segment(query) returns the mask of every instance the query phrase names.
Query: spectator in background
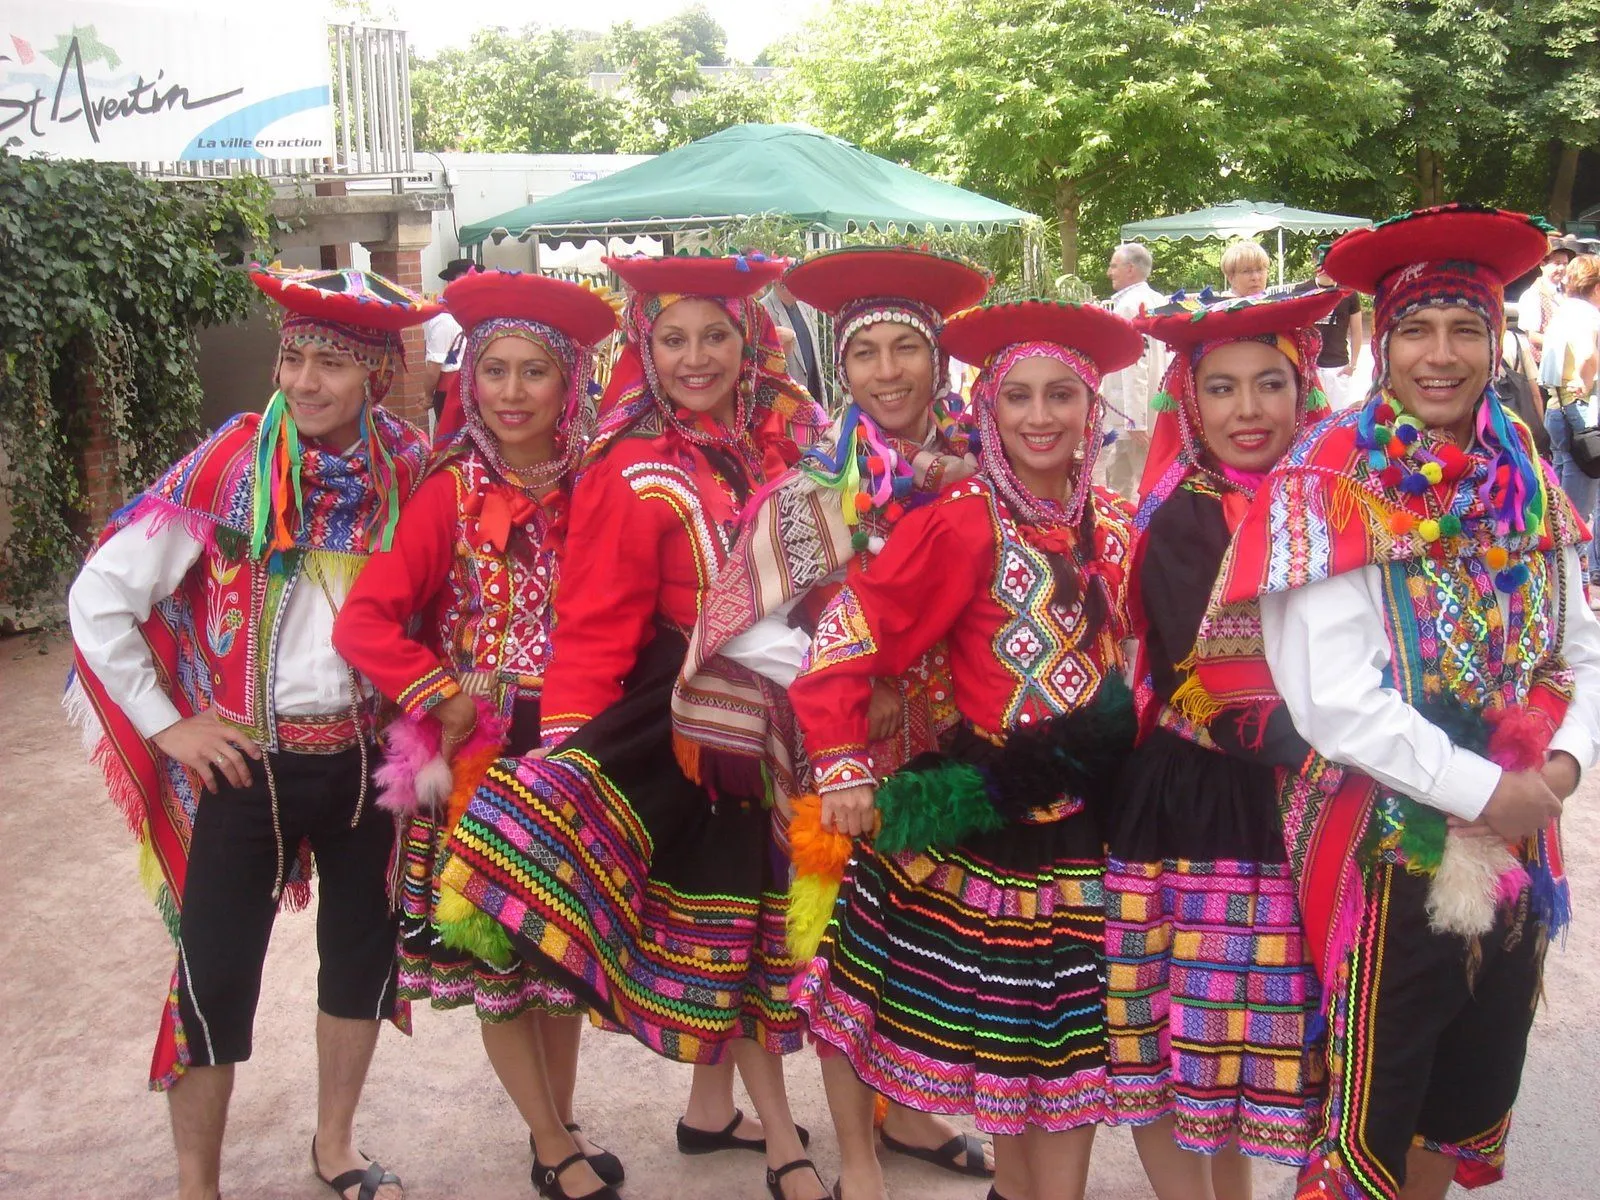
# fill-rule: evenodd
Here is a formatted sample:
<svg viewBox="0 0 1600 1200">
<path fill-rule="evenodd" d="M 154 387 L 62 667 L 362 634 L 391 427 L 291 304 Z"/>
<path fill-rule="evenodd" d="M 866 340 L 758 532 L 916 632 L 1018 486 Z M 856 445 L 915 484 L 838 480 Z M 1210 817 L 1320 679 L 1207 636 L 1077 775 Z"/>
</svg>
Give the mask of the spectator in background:
<svg viewBox="0 0 1600 1200">
<path fill-rule="evenodd" d="M 1106 427 L 1115 437 L 1100 455 L 1101 484 L 1134 501 L 1149 447 L 1149 406 L 1166 368 L 1168 352 L 1163 344 L 1146 337 L 1144 354 L 1131 366 L 1104 376 L 1101 395 L 1107 408 Z M 1148 247 L 1132 242 L 1119 245 L 1113 250 L 1106 273 L 1114 290 L 1105 306 L 1121 318 L 1132 319 L 1165 303 L 1167 298 L 1147 282 L 1154 263 Z"/>
<path fill-rule="evenodd" d="M 459 356 L 463 329 L 449 312 L 441 312 L 424 324 L 425 360 L 423 371 L 425 390 L 431 399 L 432 409 L 436 419 L 442 417 L 446 392 L 451 379 L 459 368 Z M 450 261 L 437 277 L 447 283 L 474 270 L 477 265 L 470 259 L 456 259 Z"/>
<path fill-rule="evenodd" d="M 1362 305 L 1358 293 L 1350 292 L 1326 317 L 1315 324 L 1323 340 L 1317 364 L 1320 385 L 1332 409 L 1338 410 L 1366 399 L 1364 392 L 1357 394 L 1352 392 L 1354 368 L 1364 342 Z M 1332 280 L 1319 270 L 1315 283 L 1321 287 L 1332 286 Z"/>
<path fill-rule="evenodd" d="M 1240 297 L 1258 295 L 1266 291 L 1270 270 L 1270 259 L 1265 250 L 1257 243 L 1251 240 L 1239 240 L 1230 244 L 1225 251 L 1221 261 L 1221 269 L 1227 285 L 1225 296 Z"/>
<path fill-rule="evenodd" d="M 787 372 L 792 379 L 804 386 L 813 399 L 829 408 L 829 402 L 823 391 L 823 379 L 816 352 L 815 328 L 815 310 L 797 300 L 780 280 L 759 301 L 773 321 L 786 356 Z"/>
<path fill-rule="evenodd" d="M 1561 296 L 1562 275 L 1570 262 L 1584 251 L 1581 244 L 1574 238 L 1552 236 L 1537 279 L 1517 298 L 1518 325 L 1530 342 L 1536 364 L 1540 362 L 1548 327 Z"/>
<path fill-rule="evenodd" d="M 1600 271 L 1600 256 L 1579 256 L 1565 268 L 1566 295 L 1560 301 L 1549 321 L 1540 363 L 1540 381 L 1546 396 L 1546 426 L 1554 452 L 1554 464 L 1564 491 L 1580 514 L 1591 515 L 1596 507 L 1597 483 L 1581 471 L 1571 453 L 1571 436 L 1589 425 L 1584 407 L 1595 386 L 1597 362 L 1600 358 Z M 1588 545 L 1581 548 L 1591 580 L 1600 579 L 1600 564 Z"/>
</svg>

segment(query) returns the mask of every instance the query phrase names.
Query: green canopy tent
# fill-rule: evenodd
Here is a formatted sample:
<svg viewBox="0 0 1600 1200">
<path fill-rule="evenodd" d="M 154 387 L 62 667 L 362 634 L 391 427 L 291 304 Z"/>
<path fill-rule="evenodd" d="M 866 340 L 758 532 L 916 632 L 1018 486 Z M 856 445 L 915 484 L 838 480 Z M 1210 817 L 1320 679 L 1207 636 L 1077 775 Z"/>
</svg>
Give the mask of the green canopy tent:
<svg viewBox="0 0 1600 1200">
<path fill-rule="evenodd" d="M 1367 219 L 1295 208 L 1276 203 L 1237 200 L 1192 212 L 1125 224 L 1120 228 L 1123 240 L 1189 240 L 1251 238 L 1276 229 L 1278 282 L 1283 283 L 1284 265 L 1284 232 L 1335 234 L 1372 225 Z"/>
<path fill-rule="evenodd" d="M 580 185 L 499 216 L 467 225 L 458 234 L 462 247 L 476 246 L 486 239 L 597 238 L 702 230 L 765 214 L 787 216 L 819 232 L 843 233 L 862 229 L 927 231 L 968 230 L 983 233 L 1032 221 L 1031 214 L 866 153 L 848 142 L 801 125 L 744 124 L 729 128 L 609 176 Z"/>
</svg>

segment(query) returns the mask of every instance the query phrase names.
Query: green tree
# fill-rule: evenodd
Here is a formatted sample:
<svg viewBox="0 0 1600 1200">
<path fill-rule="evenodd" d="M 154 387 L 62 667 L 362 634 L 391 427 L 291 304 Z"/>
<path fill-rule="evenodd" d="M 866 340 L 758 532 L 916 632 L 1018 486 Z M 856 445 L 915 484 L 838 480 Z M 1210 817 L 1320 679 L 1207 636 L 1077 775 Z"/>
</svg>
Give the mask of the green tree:
<svg viewBox="0 0 1600 1200">
<path fill-rule="evenodd" d="M 725 31 L 702 3 L 695 3 L 652 28 L 670 38 L 678 44 L 683 54 L 693 58 L 699 65 L 720 65 L 727 62 Z"/>
<path fill-rule="evenodd" d="M 788 63 L 794 104 L 805 119 L 878 152 L 1053 218 L 1059 229 L 1063 272 L 1076 275 L 1082 240 L 1107 250 L 1121 221 L 1242 194 L 1284 162 L 1309 179 L 1361 174 L 1348 149 L 1395 108 L 1395 89 L 1385 76 L 1389 47 L 1366 22 L 1342 8 L 1301 0 L 1218 0 L 1174 13 L 1147 0 L 978 0 L 955 6 L 931 0 L 836 0 L 807 29 Z"/>
<path fill-rule="evenodd" d="M 603 100 L 587 85 L 587 64 L 580 62 L 572 33 L 530 26 L 517 33 L 502 28 L 477 30 L 466 49 L 447 49 L 434 58 L 415 60 L 412 70 L 413 126 L 418 149 L 525 153 L 612 149 Z"/>
<path fill-rule="evenodd" d="M 1541 149 L 1548 147 L 1552 168 L 1540 174 L 1548 179 L 1548 191 L 1542 205 L 1553 222 L 1567 222 L 1573 215 L 1573 189 L 1581 150 L 1600 148 L 1600 0 L 1522 0 L 1506 33 L 1511 68 L 1504 74 L 1503 87 L 1519 142 Z"/>
</svg>

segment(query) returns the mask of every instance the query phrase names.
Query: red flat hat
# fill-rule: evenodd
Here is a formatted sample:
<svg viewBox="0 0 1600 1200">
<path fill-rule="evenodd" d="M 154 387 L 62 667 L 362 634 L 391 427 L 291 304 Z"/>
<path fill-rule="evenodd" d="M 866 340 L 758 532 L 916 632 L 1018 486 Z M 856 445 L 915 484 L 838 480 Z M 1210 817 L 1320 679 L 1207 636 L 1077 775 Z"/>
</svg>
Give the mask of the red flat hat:
<svg viewBox="0 0 1600 1200">
<path fill-rule="evenodd" d="M 1370 228 L 1350 231 L 1337 238 L 1325 251 L 1322 269 L 1338 283 L 1372 295 L 1392 273 L 1408 266 L 1440 262 L 1470 263 L 1486 272 L 1500 288 L 1538 266 L 1548 252 L 1547 225 L 1522 213 L 1468 205 L 1447 205 L 1408 213 L 1382 222 Z"/>
<path fill-rule="evenodd" d="M 616 314 L 604 292 L 558 278 L 519 271 L 473 271 L 450 282 L 441 294 L 445 307 L 467 332 L 484 322 L 496 318 L 522 319 L 552 327 L 576 342 L 592 347 L 617 329 Z"/>
<path fill-rule="evenodd" d="M 444 310 L 439 303 L 428 301 L 380 275 L 358 270 L 294 270 L 256 265 L 250 269 L 250 278 L 262 292 L 289 312 L 330 322 L 393 333 L 425 322 Z"/>
<path fill-rule="evenodd" d="M 1187 350 L 1205 342 L 1249 338 L 1269 334 L 1289 335 L 1326 317 L 1349 293 L 1348 289 L 1327 287 L 1292 294 L 1231 299 L 1204 307 L 1191 299 L 1166 304 L 1133 319 L 1133 325 L 1142 332 L 1178 350 Z"/>
<path fill-rule="evenodd" d="M 789 268 L 783 283 L 796 298 L 833 316 L 851 301 L 878 299 L 903 299 L 925 304 L 946 317 L 980 302 L 990 289 L 991 274 L 959 258 L 912 247 L 854 246 L 823 252 Z"/>
<path fill-rule="evenodd" d="M 789 259 L 739 255 L 722 257 L 681 255 L 654 258 L 645 256 L 607 257 L 602 259 L 632 291 L 648 294 L 671 294 L 739 299 L 752 296 L 777 279 L 790 264 Z"/>
<path fill-rule="evenodd" d="M 1088 357 L 1103 376 L 1137 362 L 1145 346 L 1140 332 L 1125 319 L 1096 305 L 1051 300 L 1031 299 L 998 303 L 969 309 L 948 320 L 939 340 L 945 351 L 966 364 L 981 365 L 1007 346 L 1027 342 L 1046 342 L 1069 347 Z"/>
</svg>

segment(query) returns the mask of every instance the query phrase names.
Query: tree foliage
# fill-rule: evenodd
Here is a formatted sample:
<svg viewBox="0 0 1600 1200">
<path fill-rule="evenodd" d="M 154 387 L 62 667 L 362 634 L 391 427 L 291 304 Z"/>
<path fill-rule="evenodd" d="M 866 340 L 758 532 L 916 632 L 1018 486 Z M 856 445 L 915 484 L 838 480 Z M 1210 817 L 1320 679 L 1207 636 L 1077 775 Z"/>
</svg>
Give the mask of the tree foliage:
<svg viewBox="0 0 1600 1200">
<path fill-rule="evenodd" d="M 201 389 L 197 373 L 196 329 L 243 319 L 258 295 L 244 272 L 232 268 L 267 253 L 279 229 L 271 215 L 271 187 L 255 176 L 208 182 L 162 183 L 145 179 L 116 164 L 17 158 L 0 151 L 0 258 L 7 264 L 8 286 L 0 296 L 0 435 L 10 462 L 0 486 L 15 526 L 0 555 L 0 590 L 18 607 L 57 591 L 60 579 L 81 561 L 85 495 L 78 465 L 89 434 L 85 386 L 91 373 L 100 390 L 109 453 L 106 466 L 129 491 L 144 484 L 188 446 L 199 425 Z"/>
<path fill-rule="evenodd" d="M 588 86 L 587 73 L 571 33 L 530 26 L 517 33 L 495 28 L 476 31 L 467 49 L 448 48 L 432 59 L 414 61 L 411 74 L 414 138 L 418 149 L 525 153 L 611 150 L 605 101 Z"/>
<path fill-rule="evenodd" d="M 1345 9 L 1299 0 L 1216 0 L 1175 18 L 1171 9 L 1119 0 L 978 0 L 952 7 L 930 0 L 833 0 L 788 62 L 794 103 L 806 119 L 878 152 L 1056 219 L 1060 229 L 1063 271 L 1076 273 L 1081 235 L 1103 250 L 1122 221 L 1205 202 L 1285 162 L 1310 179 L 1361 173 L 1348 151 L 1395 103 L 1395 88 L 1383 78 L 1388 45 Z"/>
</svg>

